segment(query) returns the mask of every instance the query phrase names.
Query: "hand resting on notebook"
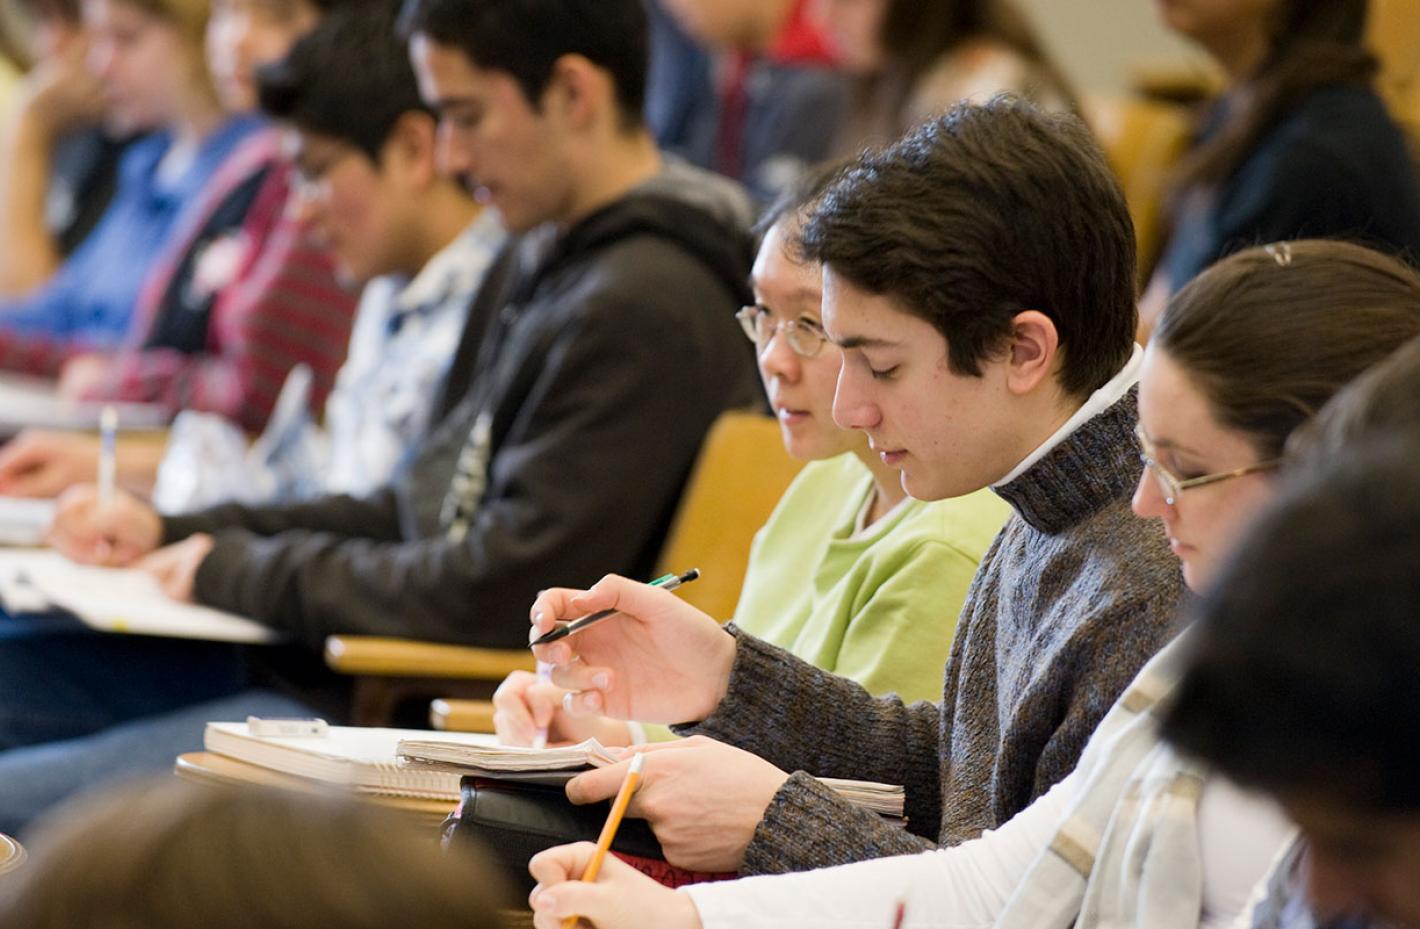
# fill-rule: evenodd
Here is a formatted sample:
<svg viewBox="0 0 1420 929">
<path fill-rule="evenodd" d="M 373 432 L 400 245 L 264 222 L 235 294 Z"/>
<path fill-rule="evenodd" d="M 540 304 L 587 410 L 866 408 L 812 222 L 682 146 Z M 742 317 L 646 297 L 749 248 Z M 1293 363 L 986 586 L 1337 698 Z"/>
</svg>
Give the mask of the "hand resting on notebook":
<svg viewBox="0 0 1420 929">
<path fill-rule="evenodd" d="M 156 579 L 166 595 L 180 602 L 194 602 L 194 590 L 197 571 L 213 547 L 213 537 L 205 533 L 197 533 L 179 542 L 156 550 L 135 563 L 134 567 L 151 575 Z"/>
<path fill-rule="evenodd" d="M 683 740 L 650 744 L 634 749 L 645 756 L 640 782 L 627 814 L 648 820 L 670 864 L 697 872 L 739 872 L 748 845 L 770 802 L 789 775 L 754 754 L 700 735 Z M 591 803 L 614 797 L 626 775 L 629 760 L 578 775 L 566 784 L 566 794 L 573 803 Z"/>
</svg>

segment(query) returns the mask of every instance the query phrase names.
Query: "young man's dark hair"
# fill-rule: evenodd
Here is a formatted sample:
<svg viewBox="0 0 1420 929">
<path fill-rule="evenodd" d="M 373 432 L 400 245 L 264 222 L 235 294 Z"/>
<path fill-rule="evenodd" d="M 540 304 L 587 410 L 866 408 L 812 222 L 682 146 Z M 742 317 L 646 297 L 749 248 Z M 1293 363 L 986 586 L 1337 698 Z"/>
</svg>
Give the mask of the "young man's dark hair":
<svg viewBox="0 0 1420 929">
<path fill-rule="evenodd" d="M 628 126 L 641 126 L 645 94 L 648 54 L 648 26 L 643 0 L 407 0 L 399 19 L 399 32 L 407 38 L 419 33 L 436 42 L 460 49 L 477 68 L 506 72 L 516 80 L 530 103 L 536 108 L 560 58 L 571 53 L 582 56 L 611 74 L 623 123 Z"/>
<path fill-rule="evenodd" d="M 1420 813 L 1420 622 L 1420 470 L 1420 444 L 1413 433 L 1404 439 L 1378 437 L 1310 471 L 1294 483 L 1249 533 L 1212 592 L 1198 604 L 1195 651 L 1163 726 L 1163 735 L 1181 748 L 1204 758 L 1238 783 L 1290 798 L 1322 798 L 1351 810 Z"/>
<path fill-rule="evenodd" d="M 803 232 L 803 252 L 861 289 L 895 299 L 900 308 L 931 323 L 947 340 L 951 369 L 958 374 L 980 375 L 980 362 L 1006 345 L 1016 314 L 1038 309 L 1055 323 L 1064 354 L 1060 382 L 1070 395 L 1085 396 L 1109 381 L 1130 358 L 1136 324 L 1135 236 L 1121 189 L 1085 124 L 1072 115 L 1047 115 L 1018 99 L 1003 95 L 984 105 L 960 105 L 884 150 L 868 154 L 827 190 Z"/>
<path fill-rule="evenodd" d="M 422 101 L 404 43 L 395 35 L 393 7 L 387 2 L 376 0 L 333 11 L 315 30 L 298 41 L 284 60 L 260 70 L 258 77 L 259 102 L 264 112 L 301 130 L 349 141 L 377 163 L 384 142 L 400 117 L 409 111 L 432 112 Z"/>
</svg>

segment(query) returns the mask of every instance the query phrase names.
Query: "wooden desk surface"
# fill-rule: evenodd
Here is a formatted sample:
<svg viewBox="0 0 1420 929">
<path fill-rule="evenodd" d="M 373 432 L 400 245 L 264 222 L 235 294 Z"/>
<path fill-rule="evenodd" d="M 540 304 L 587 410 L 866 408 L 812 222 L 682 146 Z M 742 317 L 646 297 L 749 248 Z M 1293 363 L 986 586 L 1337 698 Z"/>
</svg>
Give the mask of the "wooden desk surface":
<svg viewBox="0 0 1420 929">
<path fill-rule="evenodd" d="M 0 874 L 4 874 L 20 867 L 26 859 L 26 852 L 18 842 L 6 835 L 0 833 Z"/>
<path fill-rule="evenodd" d="M 259 786 L 307 792 L 328 792 L 341 790 L 338 786 L 271 770 L 208 752 L 194 752 L 180 755 L 175 762 L 174 771 L 177 776 L 194 782 L 225 786 Z M 455 807 L 455 801 L 419 799 L 350 792 L 357 799 L 424 819 L 433 824 L 441 823 Z"/>
</svg>

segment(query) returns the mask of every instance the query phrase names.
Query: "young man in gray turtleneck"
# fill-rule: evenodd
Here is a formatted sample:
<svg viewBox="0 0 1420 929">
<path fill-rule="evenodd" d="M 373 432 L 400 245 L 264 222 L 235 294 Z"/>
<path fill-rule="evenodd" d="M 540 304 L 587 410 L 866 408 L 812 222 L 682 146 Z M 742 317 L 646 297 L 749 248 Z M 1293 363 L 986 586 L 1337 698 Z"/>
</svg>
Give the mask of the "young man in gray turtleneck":
<svg viewBox="0 0 1420 929">
<path fill-rule="evenodd" d="M 865 430 L 884 460 L 901 468 L 904 488 L 916 498 L 950 498 L 990 485 L 1016 510 L 982 562 L 962 612 L 939 706 L 881 698 L 697 612 L 664 592 L 610 577 L 586 593 L 549 591 L 535 605 L 535 632 L 556 620 L 613 605 L 627 616 L 537 650 L 557 665 L 556 683 L 575 690 L 570 711 L 684 724 L 680 732 L 705 736 L 651 749 L 632 813 L 650 819 L 671 863 L 699 870 L 756 873 L 802 870 L 954 844 L 1004 822 L 1072 770 L 1091 731 L 1144 662 L 1167 640 L 1182 577 L 1158 524 L 1133 519 L 1128 504 L 1141 467 L 1135 442 L 1134 243 L 1124 199 L 1098 148 L 1078 119 L 1046 116 L 1009 98 L 980 107 L 960 107 L 880 153 L 869 153 L 830 188 L 805 226 L 804 250 L 824 265 L 824 326 L 844 355 L 834 413 L 841 426 Z M 860 778 L 906 785 L 907 831 L 845 802 L 808 775 Z M 625 763 L 582 775 L 567 786 L 573 801 L 593 801 L 616 793 Z"/>
</svg>

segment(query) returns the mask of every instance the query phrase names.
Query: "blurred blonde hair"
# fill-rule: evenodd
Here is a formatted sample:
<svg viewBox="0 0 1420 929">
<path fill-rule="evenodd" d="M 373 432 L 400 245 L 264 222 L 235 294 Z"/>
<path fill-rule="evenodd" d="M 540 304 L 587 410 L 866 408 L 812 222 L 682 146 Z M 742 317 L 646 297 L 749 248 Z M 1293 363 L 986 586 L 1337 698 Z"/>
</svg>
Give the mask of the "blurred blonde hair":
<svg viewBox="0 0 1420 929">
<path fill-rule="evenodd" d="M 25 837 L 31 858 L 25 866 L 0 880 L 0 926 L 33 929 L 383 929 L 406 925 L 429 929 L 474 929 L 502 926 L 501 906 L 507 905 L 503 882 L 484 860 L 465 849 L 441 850 L 436 826 L 412 827 L 408 816 L 343 799 L 251 789 L 231 790 L 189 785 L 170 777 L 101 793 L 69 807 Z"/>
</svg>

